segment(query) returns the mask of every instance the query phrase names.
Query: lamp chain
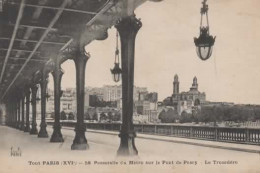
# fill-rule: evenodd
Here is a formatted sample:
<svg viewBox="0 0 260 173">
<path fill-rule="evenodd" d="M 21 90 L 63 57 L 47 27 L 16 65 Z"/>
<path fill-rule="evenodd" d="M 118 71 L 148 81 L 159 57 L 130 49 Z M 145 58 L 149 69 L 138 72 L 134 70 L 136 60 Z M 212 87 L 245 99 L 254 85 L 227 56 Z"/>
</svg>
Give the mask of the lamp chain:
<svg viewBox="0 0 260 173">
<path fill-rule="evenodd" d="M 207 0 L 203 0 L 202 5 L 203 5 L 201 9 L 201 16 L 200 27 L 202 27 L 203 14 L 204 15 L 206 15 L 206 18 L 208 30 L 209 32 L 209 27 L 208 12 L 208 5 L 206 3 Z"/>
<path fill-rule="evenodd" d="M 118 31 L 116 31 L 116 45 L 115 58 L 115 63 L 119 63 L 119 55 L 118 42 Z"/>
</svg>

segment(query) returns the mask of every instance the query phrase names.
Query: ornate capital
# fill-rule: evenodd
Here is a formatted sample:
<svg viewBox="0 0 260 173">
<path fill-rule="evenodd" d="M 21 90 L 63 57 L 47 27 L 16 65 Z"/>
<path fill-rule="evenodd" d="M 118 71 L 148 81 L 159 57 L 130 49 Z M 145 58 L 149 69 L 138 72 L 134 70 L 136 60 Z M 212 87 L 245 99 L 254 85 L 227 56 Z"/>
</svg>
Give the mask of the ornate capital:
<svg viewBox="0 0 260 173">
<path fill-rule="evenodd" d="M 49 72 L 53 71 L 53 70 L 55 66 L 55 61 L 54 63 L 53 59 L 52 59 L 48 61 L 44 66 L 41 71 L 42 77 L 45 76 L 47 76 Z"/>
<path fill-rule="evenodd" d="M 32 94 L 36 94 L 37 92 L 38 86 L 36 85 L 31 85 Z"/>
<path fill-rule="evenodd" d="M 39 70 L 37 71 L 33 74 L 32 81 L 32 85 L 35 85 L 40 82 L 41 78 L 41 75 L 39 74 L 41 74 Z"/>
<path fill-rule="evenodd" d="M 48 64 L 45 65 L 47 65 L 45 69 L 48 70 L 52 71 L 54 69 L 61 66 L 61 64 L 67 60 L 68 59 L 69 59 L 64 52 L 59 52 L 59 53 L 56 57 L 52 58 L 52 62 L 51 60 Z"/>
<path fill-rule="evenodd" d="M 78 41 L 77 43 L 73 43 L 75 44 L 69 46 L 69 47 L 62 53 L 64 57 L 65 56 L 69 59 L 71 59 L 75 61 L 75 62 L 79 60 L 80 59 L 86 61 L 90 58 L 90 54 L 89 53 L 85 51 L 85 47 L 84 46 L 80 46 L 80 44 Z"/>
<path fill-rule="evenodd" d="M 75 57 L 74 60 L 74 61 L 78 61 L 80 59 L 84 61 L 85 63 L 90 57 L 90 53 L 85 51 L 85 49 L 83 49 L 77 52 Z"/>
<path fill-rule="evenodd" d="M 45 74 L 43 72 L 42 77 L 40 82 L 41 88 L 42 90 L 43 86 L 46 86 L 47 85 L 49 80 L 48 81 L 49 75 L 47 74 L 43 75 Z"/>
<path fill-rule="evenodd" d="M 56 78 L 57 77 L 61 78 L 64 73 L 64 70 L 60 67 L 56 68 L 52 71 L 53 78 Z"/>
<path fill-rule="evenodd" d="M 48 79 L 49 75 L 48 73 L 52 70 L 53 70 L 53 67 L 48 64 L 46 64 L 41 71 L 41 81 L 40 79 L 41 89 L 44 84 L 46 85 L 48 83 Z"/>
<path fill-rule="evenodd" d="M 141 27 L 142 27 L 142 24 L 139 18 L 138 20 L 135 16 L 136 15 L 131 15 L 133 16 L 128 16 L 121 19 L 117 21 L 116 25 L 115 26 L 117 29 L 121 37 L 123 37 L 129 35 L 129 33 L 136 34 Z"/>
</svg>

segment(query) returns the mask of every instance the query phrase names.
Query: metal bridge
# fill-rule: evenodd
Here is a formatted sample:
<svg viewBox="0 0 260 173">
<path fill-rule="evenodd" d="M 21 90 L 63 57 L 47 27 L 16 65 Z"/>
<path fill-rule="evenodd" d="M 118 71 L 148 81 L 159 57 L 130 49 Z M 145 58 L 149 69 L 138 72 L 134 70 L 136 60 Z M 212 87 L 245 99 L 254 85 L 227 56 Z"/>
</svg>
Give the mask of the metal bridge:
<svg viewBox="0 0 260 173">
<path fill-rule="evenodd" d="M 54 84 L 55 116 L 54 129 L 51 136 L 50 142 L 63 142 L 64 140 L 61 132 L 60 117 L 60 109 L 61 83 L 63 72 L 61 64 L 71 58 L 75 63 L 76 72 L 77 112 L 77 122 L 75 125 L 76 136 L 70 149 L 81 150 L 88 149 L 88 144 L 85 135 L 86 125 L 83 123 L 84 105 L 85 71 L 87 60 L 91 57 L 86 46 L 94 40 L 105 40 L 108 36 L 107 30 L 113 26 L 117 28 L 121 41 L 122 76 L 123 96 L 123 125 L 120 134 L 121 143 L 118 152 L 119 155 L 137 155 L 137 150 L 134 143 L 135 133 L 133 129 L 132 115 L 133 99 L 133 87 L 135 38 L 138 31 L 142 25 L 141 21 L 137 19 L 134 13 L 135 9 L 148 0 L 36 0 L 1 0 L 0 19 L 0 95 L 1 103 L 4 103 L 7 114 L 6 124 L 42 138 L 48 137 L 45 118 L 46 106 L 46 91 L 49 73 L 53 74 Z M 39 133 L 36 122 L 36 109 L 37 91 L 40 86 L 41 90 L 41 121 Z M 30 108 L 32 111 L 32 122 L 29 121 L 29 116 Z M 161 0 L 149 0 L 155 2 Z"/>
</svg>

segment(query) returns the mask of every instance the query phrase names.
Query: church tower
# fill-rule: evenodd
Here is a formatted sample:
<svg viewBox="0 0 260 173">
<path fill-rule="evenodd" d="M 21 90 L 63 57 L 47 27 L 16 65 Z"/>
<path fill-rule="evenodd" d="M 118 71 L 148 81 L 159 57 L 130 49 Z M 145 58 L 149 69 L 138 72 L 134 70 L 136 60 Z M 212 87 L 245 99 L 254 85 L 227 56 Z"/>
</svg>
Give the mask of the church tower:
<svg viewBox="0 0 260 173">
<path fill-rule="evenodd" d="M 179 85 L 178 76 L 177 73 L 174 77 L 173 88 L 173 95 L 179 94 Z"/>
<path fill-rule="evenodd" d="M 197 92 L 198 88 L 197 78 L 196 75 L 193 79 L 192 88 L 191 86 L 190 90 L 196 90 Z"/>
</svg>

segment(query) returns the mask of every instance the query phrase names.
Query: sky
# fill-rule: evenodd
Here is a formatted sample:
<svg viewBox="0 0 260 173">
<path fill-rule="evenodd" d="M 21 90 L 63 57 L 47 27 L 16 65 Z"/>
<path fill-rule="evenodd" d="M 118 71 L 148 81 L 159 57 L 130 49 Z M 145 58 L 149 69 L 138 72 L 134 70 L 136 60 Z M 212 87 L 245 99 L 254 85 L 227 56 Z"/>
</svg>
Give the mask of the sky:
<svg viewBox="0 0 260 173">
<path fill-rule="evenodd" d="M 199 31 L 201 0 L 165 0 L 161 2 L 147 2 L 138 7 L 135 12 L 137 17 L 141 19 L 143 25 L 137 34 L 136 40 L 135 59 L 135 86 L 147 87 L 150 92 L 158 92 L 159 100 L 162 100 L 172 94 L 173 86 L 172 86 L 174 75 L 178 73 L 180 84 L 180 91 L 188 91 L 191 86 L 193 77 L 198 77 L 199 91 L 206 93 L 207 100 L 212 101 L 221 101 L 248 104 L 260 104 L 260 49 L 259 45 L 260 35 L 260 0 L 208 0 L 209 10 L 210 33 L 217 38 L 216 39 L 211 58 L 206 61 L 202 61 L 197 57 L 193 38 L 198 37 Z M 117 83 L 113 82 L 110 71 L 113 67 L 115 46 L 115 28 L 109 29 L 109 37 L 103 41 L 94 41 L 85 48 L 91 55 L 86 67 L 86 86 L 99 87 L 106 85 L 118 85 L 122 82 Z M 62 88 L 75 87 L 75 67 L 73 62 L 70 60 L 61 65 L 65 72 L 62 79 Z M 51 79 L 49 88 L 53 88 L 53 83 Z"/>
</svg>

